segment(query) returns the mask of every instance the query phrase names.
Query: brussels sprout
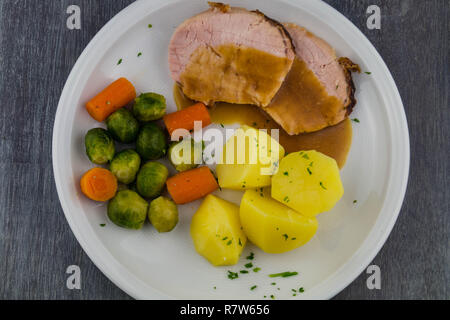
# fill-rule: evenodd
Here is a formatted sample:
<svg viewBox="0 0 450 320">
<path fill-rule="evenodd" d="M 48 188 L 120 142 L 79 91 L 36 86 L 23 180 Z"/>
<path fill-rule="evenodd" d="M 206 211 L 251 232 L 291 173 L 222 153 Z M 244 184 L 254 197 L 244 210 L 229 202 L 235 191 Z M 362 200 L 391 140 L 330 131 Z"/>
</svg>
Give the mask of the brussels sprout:
<svg viewBox="0 0 450 320">
<path fill-rule="evenodd" d="M 158 197 L 163 189 L 169 173 L 167 168 L 162 164 L 158 162 L 149 162 L 144 164 L 138 174 L 136 182 L 136 186 L 139 194 L 146 198 L 153 198 Z"/>
<path fill-rule="evenodd" d="M 139 124 L 137 120 L 133 116 L 131 112 L 127 108 L 122 108 L 112 114 L 107 118 L 106 122 L 108 130 L 113 138 L 118 141 L 124 143 L 131 143 L 135 141 L 137 137 L 139 130 Z"/>
<path fill-rule="evenodd" d="M 178 210 L 176 204 L 171 200 L 167 198 L 161 196 L 151 202 L 148 214 L 149 219 L 151 223 L 156 229 L 160 233 L 173 231 L 178 222 Z"/>
<path fill-rule="evenodd" d="M 125 190 L 117 193 L 117 195 L 108 203 L 108 207 L 107 211 L 109 219 L 115 224 L 121 227 L 132 229 L 141 229 L 146 219 L 147 215 L 148 207 L 148 203 L 135 192 L 130 190 Z"/>
<path fill-rule="evenodd" d="M 120 152 L 114 157 L 110 165 L 110 170 L 116 177 L 119 182 L 126 184 L 132 183 L 135 179 L 140 167 L 141 161 L 140 156 L 133 150 L 129 149 Z"/>
<path fill-rule="evenodd" d="M 86 151 L 87 155 L 92 162 L 99 165 L 104 164 L 113 159 L 115 151 L 115 147 L 114 142 L 110 134 L 105 129 L 99 128 L 96 128 L 89 130 L 85 137 L 85 143 Z"/>
<path fill-rule="evenodd" d="M 146 122 L 160 119 L 164 116 L 166 109 L 166 100 L 164 96 L 154 93 L 144 93 L 135 99 L 135 103 L 133 107 L 133 114 L 139 121 Z"/>
<path fill-rule="evenodd" d="M 163 131 L 154 123 L 148 123 L 143 126 L 140 131 L 136 144 L 136 149 L 143 159 L 148 160 L 155 160 L 161 158 L 166 154 L 167 150 L 167 145 L 166 138 Z"/>
<path fill-rule="evenodd" d="M 168 156 L 171 163 L 178 172 L 181 172 L 196 168 L 202 161 L 202 152 L 204 148 L 204 142 L 196 142 L 192 139 L 186 139 L 179 142 L 175 142 L 170 145 L 168 152 Z M 188 154 L 184 159 L 184 150 L 190 150 L 190 158 Z M 196 153 L 195 151 L 196 147 L 199 148 Z"/>
</svg>

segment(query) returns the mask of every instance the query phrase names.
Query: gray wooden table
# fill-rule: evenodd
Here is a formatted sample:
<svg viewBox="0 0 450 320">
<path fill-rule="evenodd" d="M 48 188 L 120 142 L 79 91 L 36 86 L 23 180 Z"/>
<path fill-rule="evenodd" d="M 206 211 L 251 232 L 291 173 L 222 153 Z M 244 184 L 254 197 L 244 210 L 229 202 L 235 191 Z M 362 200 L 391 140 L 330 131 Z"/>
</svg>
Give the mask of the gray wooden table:
<svg viewBox="0 0 450 320">
<path fill-rule="evenodd" d="M 0 0 L 0 299 L 131 299 L 98 270 L 79 246 L 66 221 L 59 203 L 53 178 L 51 154 L 52 129 L 59 96 L 70 71 L 83 49 L 101 27 L 133 0 Z M 449 173 L 450 148 L 449 69 L 449 0 L 326 0 L 334 7 L 350 19 L 372 42 L 383 57 L 395 78 L 404 102 L 410 130 L 411 144 L 411 172 L 406 198 L 398 220 L 388 240 L 373 262 L 381 268 L 382 290 L 368 290 L 366 284 L 367 274 L 363 274 L 335 298 L 340 299 L 413 299 L 450 298 L 449 211 L 450 196 Z M 80 6 L 82 13 L 82 30 L 69 30 L 66 26 L 66 8 L 72 4 Z M 70 265 L 79 265 L 82 272 L 81 290 L 66 289 L 66 268 Z M 366 9 L 371 3 L 381 7 L 382 21 L 381 30 L 368 30 Z"/>
</svg>

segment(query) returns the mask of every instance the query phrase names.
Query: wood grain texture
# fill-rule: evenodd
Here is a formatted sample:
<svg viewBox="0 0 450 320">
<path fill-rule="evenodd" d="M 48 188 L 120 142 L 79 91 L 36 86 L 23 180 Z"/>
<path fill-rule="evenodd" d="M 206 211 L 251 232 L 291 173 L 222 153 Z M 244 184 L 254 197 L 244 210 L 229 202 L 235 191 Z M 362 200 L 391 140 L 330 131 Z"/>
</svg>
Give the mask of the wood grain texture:
<svg viewBox="0 0 450 320">
<path fill-rule="evenodd" d="M 60 94 L 70 71 L 83 49 L 100 28 L 132 0 L 103 1 L 99 0 L 0 0 L 0 278 L 0 299 L 126 299 L 130 298 L 107 279 L 93 264 L 79 246 L 64 217 L 57 195 L 52 172 L 51 149 L 53 122 Z M 411 147 L 411 170 L 406 198 L 398 220 L 388 240 L 373 262 L 381 267 L 382 289 L 370 291 L 366 286 L 367 275 L 363 273 L 335 299 L 449 299 L 450 269 L 449 240 L 450 223 L 448 218 L 450 198 L 449 183 L 450 129 L 448 90 L 449 57 L 448 36 L 449 6 L 447 0 L 357 0 L 325 0 L 352 21 L 372 42 L 385 60 L 395 79 L 403 99 L 410 129 Z M 73 3 L 82 8 L 82 30 L 72 32 L 66 28 L 66 8 Z M 82 290 L 67 290 L 65 269 L 72 264 L 79 265 L 82 271 Z M 367 30 L 366 25 L 366 7 L 376 3 L 382 11 L 382 30 Z"/>
</svg>

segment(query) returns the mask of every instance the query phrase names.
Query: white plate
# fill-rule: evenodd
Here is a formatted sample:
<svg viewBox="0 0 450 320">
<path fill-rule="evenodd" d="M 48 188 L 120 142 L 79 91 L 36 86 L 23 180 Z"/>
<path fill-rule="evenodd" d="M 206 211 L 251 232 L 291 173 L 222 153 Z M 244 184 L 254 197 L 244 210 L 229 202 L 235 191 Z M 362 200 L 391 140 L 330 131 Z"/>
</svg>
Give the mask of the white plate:
<svg viewBox="0 0 450 320">
<path fill-rule="evenodd" d="M 356 278 L 373 259 L 387 238 L 396 220 L 404 197 L 409 171 L 409 138 L 406 120 L 400 96 L 390 73 L 379 54 L 361 32 L 343 16 L 325 3 L 310 0 L 244 1 L 228 1 L 233 5 L 259 10 L 280 21 L 289 21 L 304 26 L 333 45 L 340 56 L 347 56 L 372 75 L 355 75 L 358 103 L 353 115 L 362 121 L 354 126 L 354 139 L 347 163 L 342 172 L 345 196 L 333 210 L 319 216 L 319 231 L 310 243 L 294 251 L 279 255 L 268 255 L 251 245 L 246 248 L 239 266 L 220 268 L 213 267 L 195 252 L 189 233 L 190 218 L 200 202 L 180 207 L 180 223 L 171 234 L 158 234 L 147 224 L 141 231 L 130 231 L 116 227 L 106 219 L 106 207 L 88 200 L 80 193 L 79 180 L 82 174 L 92 166 L 85 155 L 83 144 L 83 136 L 90 128 L 99 126 L 84 109 L 85 102 L 112 81 L 121 76 L 129 78 L 141 92 L 152 91 L 164 94 L 168 100 L 169 112 L 175 110 L 172 94 L 172 81 L 169 75 L 167 56 L 169 40 L 174 30 L 182 21 L 206 8 L 206 1 L 181 0 L 142 0 L 134 3 L 117 15 L 100 31 L 83 52 L 68 78 L 58 106 L 53 135 L 53 165 L 58 194 L 66 217 L 77 239 L 87 254 L 108 278 L 133 297 L 141 299 L 173 298 L 178 299 L 257 299 L 274 294 L 277 299 L 330 299 Z M 227 270 L 242 270 L 246 254 L 251 251 L 255 253 L 254 265 L 262 270 L 230 281 L 226 276 Z M 283 271 L 298 271 L 300 276 L 276 280 L 277 287 L 269 285 L 273 280 L 268 274 Z M 291 288 L 305 287 L 306 292 L 293 298 Z M 236 200 L 236 196 L 225 192 L 222 197 Z M 254 291 L 248 289 L 253 285 L 259 285 Z M 120 57 L 124 62 L 117 66 Z M 137 58 L 138 51 L 144 54 Z"/>
</svg>

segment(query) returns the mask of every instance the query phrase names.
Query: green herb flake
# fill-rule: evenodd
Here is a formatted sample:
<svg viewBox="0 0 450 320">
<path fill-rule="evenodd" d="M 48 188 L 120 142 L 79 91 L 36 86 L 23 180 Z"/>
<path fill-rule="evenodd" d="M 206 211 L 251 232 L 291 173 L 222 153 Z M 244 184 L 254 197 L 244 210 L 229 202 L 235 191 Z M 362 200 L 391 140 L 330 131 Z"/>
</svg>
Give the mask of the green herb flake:
<svg viewBox="0 0 450 320">
<path fill-rule="evenodd" d="M 224 126 L 221 122 L 220 125 L 223 129 L 224 127 Z"/>
<path fill-rule="evenodd" d="M 289 173 L 287 172 L 282 173 L 286 176 L 289 176 Z"/>
<path fill-rule="evenodd" d="M 252 268 L 253 266 L 253 264 L 252 263 L 249 263 L 245 264 L 245 267 L 248 268 Z"/>
<path fill-rule="evenodd" d="M 282 200 L 287 203 L 290 201 L 288 196 L 287 196 Z"/>
<path fill-rule="evenodd" d="M 105 227 L 107 225 L 105 224 L 100 224 L 100 227 Z"/>
<path fill-rule="evenodd" d="M 228 239 L 228 237 L 224 237 L 222 240 L 224 241 Z"/>
<path fill-rule="evenodd" d="M 275 296 L 274 295 L 270 295 L 271 300 L 272 299 L 275 299 Z"/>
<path fill-rule="evenodd" d="M 255 285 L 251 287 L 250 290 L 252 291 L 257 288 L 257 285 Z"/>
<path fill-rule="evenodd" d="M 360 123 L 360 120 L 357 118 L 352 119 L 353 122 Z"/>
<path fill-rule="evenodd" d="M 153 27 L 152 24 L 148 24 L 148 28 L 152 28 Z"/>
<path fill-rule="evenodd" d="M 370 75 L 373 73 L 367 71 L 366 73 L 365 71 L 365 74 Z"/>
<path fill-rule="evenodd" d="M 301 287 L 301 289 L 300 287 L 298 291 L 301 293 L 305 293 L 303 292 L 305 291 L 303 287 Z"/>
<path fill-rule="evenodd" d="M 217 289 L 215 285 L 213 288 L 215 291 Z"/>
<path fill-rule="evenodd" d="M 227 242 L 227 246 L 231 245 L 232 244 L 232 240 L 230 240 Z"/>
<path fill-rule="evenodd" d="M 117 63 L 117 65 L 120 65 L 123 61 L 123 59 L 119 59 Z"/>
<path fill-rule="evenodd" d="M 252 270 L 256 273 L 260 271 L 261 269 L 262 268 L 257 267 Z"/>
<path fill-rule="evenodd" d="M 242 243 L 240 238 L 239 237 L 238 242 L 239 246 L 243 247 L 242 246 Z"/>
<path fill-rule="evenodd" d="M 137 58 L 138 57 L 142 56 L 142 52 L 140 52 L 137 54 Z"/>
<path fill-rule="evenodd" d="M 289 238 L 287 234 L 283 234 L 282 236 L 286 239 L 284 240 L 288 240 L 288 238 Z"/>
<path fill-rule="evenodd" d="M 321 187 L 325 190 L 326 190 L 328 189 L 324 186 L 323 182 L 321 182 L 319 183 Z"/>
<path fill-rule="evenodd" d="M 310 169 L 311 168 L 307 168 L 307 173 L 308 171 L 309 175 L 312 175 L 312 173 Z"/>
<path fill-rule="evenodd" d="M 248 274 L 249 272 L 246 270 L 241 270 L 240 273 L 244 274 Z"/>
<path fill-rule="evenodd" d="M 310 159 L 308 155 L 308 153 L 307 155 L 306 153 L 302 155 L 302 158 L 309 160 Z"/>
<path fill-rule="evenodd" d="M 239 277 L 238 273 L 232 272 L 233 271 L 228 271 L 228 275 L 227 275 L 229 279 L 233 280 L 238 278 Z"/>
<path fill-rule="evenodd" d="M 274 282 L 272 282 L 271 285 L 276 285 L 276 283 Z"/>
<path fill-rule="evenodd" d="M 290 240 L 296 240 L 298 238 L 294 237 Z"/>
<path fill-rule="evenodd" d="M 355 200 L 354 199 L 353 204 L 356 204 L 357 202 L 357 200 Z"/>
<path fill-rule="evenodd" d="M 271 274 L 268 276 L 272 278 L 276 277 L 280 277 L 284 278 L 298 275 L 298 272 L 281 272 L 283 273 Z"/>
<path fill-rule="evenodd" d="M 254 258 L 254 254 L 252 251 L 249 256 L 246 257 L 247 260 L 253 260 Z"/>
</svg>

